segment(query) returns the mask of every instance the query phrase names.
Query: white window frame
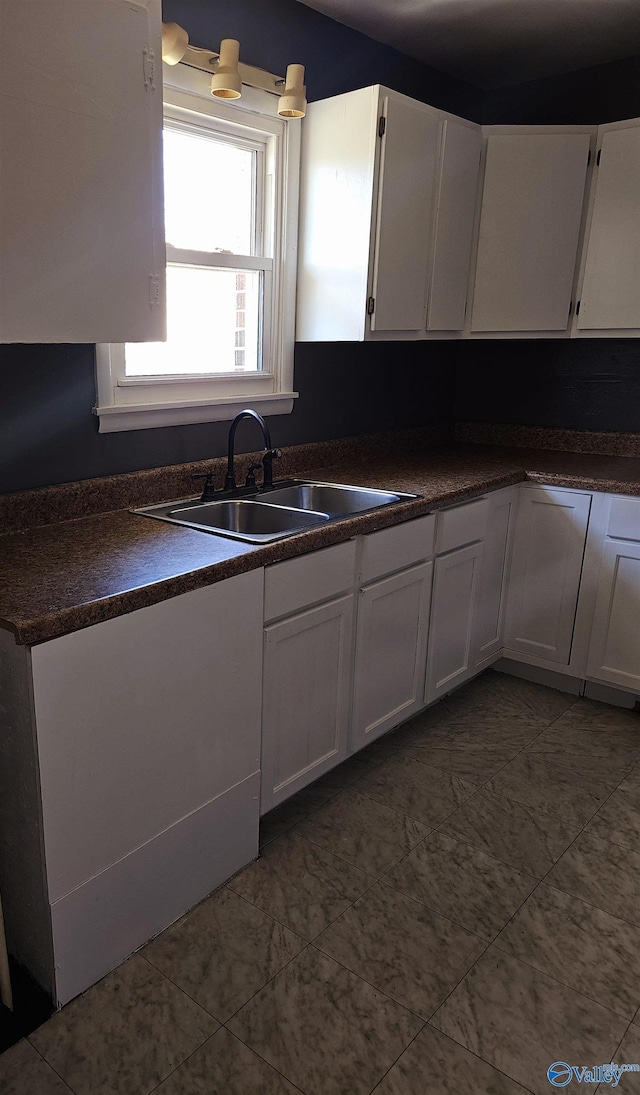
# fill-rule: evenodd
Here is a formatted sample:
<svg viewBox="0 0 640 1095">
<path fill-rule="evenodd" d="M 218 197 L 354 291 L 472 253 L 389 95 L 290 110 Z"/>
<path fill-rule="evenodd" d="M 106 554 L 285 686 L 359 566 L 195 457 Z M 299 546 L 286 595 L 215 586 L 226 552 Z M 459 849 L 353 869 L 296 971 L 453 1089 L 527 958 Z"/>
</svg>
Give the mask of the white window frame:
<svg viewBox="0 0 640 1095">
<path fill-rule="evenodd" d="M 206 116 L 205 125 L 214 118 L 216 131 L 257 139 L 264 149 L 264 193 L 262 234 L 264 257 L 255 258 L 255 268 L 264 271 L 263 355 L 261 372 L 170 378 L 138 378 L 125 376 L 125 344 L 100 344 L 96 346 L 97 413 L 100 432 L 115 432 L 183 424 L 231 420 L 239 410 L 249 407 L 267 415 L 291 413 L 297 393 L 293 391 L 298 200 L 300 157 L 300 122 L 287 122 L 277 115 L 278 97 L 244 85 L 242 99 L 224 103 L 210 95 L 208 75 L 180 64 L 171 70 L 165 65 L 164 101 L 167 118 L 193 123 Z M 210 256 L 167 247 L 167 259 L 212 265 Z M 215 255 L 215 266 L 246 269 L 254 264 L 232 255 Z"/>
</svg>

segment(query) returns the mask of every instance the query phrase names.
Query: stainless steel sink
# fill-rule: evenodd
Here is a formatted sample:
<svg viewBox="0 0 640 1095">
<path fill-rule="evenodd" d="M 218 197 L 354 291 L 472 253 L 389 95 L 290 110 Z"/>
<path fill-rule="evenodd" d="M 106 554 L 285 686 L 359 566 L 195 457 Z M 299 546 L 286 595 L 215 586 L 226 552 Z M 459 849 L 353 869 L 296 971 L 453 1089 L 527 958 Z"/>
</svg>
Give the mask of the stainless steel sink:
<svg viewBox="0 0 640 1095">
<path fill-rule="evenodd" d="M 313 510 L 328 513 L 333 517 L 351 515 L 400 501 L 414 496 L 367 488 L 311 482 L 296 482 L 291 485 L 278 488 L 259 495 L 255 500 L 264 503 L 290 506 L 305 510 Z"/>
<path fill-rule="evenodd" d="M 248 494 L 241 488 L 242 498 L 222 498 L 203 503 L 195 497 L 133 510 L 134 513 L 256 544 L 267 543 L 290 536 L 325 523 L 417 497 L 413 495 L 335 484 L 320 483 L 301 480 L 290 480 L 274 485 L 274 489 L 264 492 L 257 490 Z"/>
<path fill-rule="evenodd" d="M 253 500 L 230 500 L 176 507 L 169 510 L 166 516 L 178 523 L 227 535 L 254 543 L 269 542 L 330 520 L 329 515 L 323 512 L 315 512 L 275 505 L 259 505 Z"/>
</svg>

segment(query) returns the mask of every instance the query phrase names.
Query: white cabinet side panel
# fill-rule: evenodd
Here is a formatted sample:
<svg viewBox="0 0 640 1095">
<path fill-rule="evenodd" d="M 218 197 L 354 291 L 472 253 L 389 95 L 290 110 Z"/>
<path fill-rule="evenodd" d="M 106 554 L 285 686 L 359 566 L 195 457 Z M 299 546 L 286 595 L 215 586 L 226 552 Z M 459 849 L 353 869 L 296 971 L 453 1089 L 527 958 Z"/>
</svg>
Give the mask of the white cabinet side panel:
<svg viewBox="0 0 640 1095">
<path fill-rule="evenodd" d="M 302 136 L 296 340 L 301 341 L 341 340 L 356 341 L 364 339 L 373 203 L 377 121 L 376 114 L 377 88 L 367 88 L 309 105 L 302 127 Z"/>
<path fill-rule="evenodd" d="M 443 124 L 440 179 L 438 193 L 433 261 L 427 326 L 429 330 L 461 330 L 464 326 L 478 176 L 482 139 L 479 127 L 475 129 L 446 120 Z"/>
<path fill-rule="evenodd" d="M 0 342 L 51 343 L 83 343 L 151 340 L 164 338 L 164 250 L 162 172 L 161 18 L 159 0 L 97 0 L 75 4 L 65 0 L 4 0 L 0 6 L 0 39 L 4 45 L 0 72 Z M 158 304 L 150 304 L 151 284 L 157 285 Z"/>
<path fill-rule="evenodd" d="M 580 329 L 640 328 L 640 124 L 632 128 L 615 129 L 604 133 L 601 149 L 601 163 L 596 169 L 596 194 L 587 246 L 587 255 L 578 324 Z"/>
<path fill-rule="evenodd" d="M 33 648 L 33 675 L 50 901 L 54 901 L 255 772 L 259 770 L 261 695 L 263 570 L 256 570 L 56 639 Z"/>
<path fill-rule="evenodd" d="M 608 541 L 604 546 L 603 560 L 588 660 L 587 672 L 589 676 L 628 688 L 640 691 L 640 543 L 634 542 Z"/>
<path fill-rule="evenodd" d="M 488 138 L 471 327 L 471 331 L 563 331 L 567 329 L 584 195 L 590 137 L 589 133 L 494 134 Z"/>
<path fill-rule="evenodd" d="M 0 628 L 0 887 L 7 943 L 10 953 L 27 968 L 44 990 L 54 996 L 54 965 L 48 896 L 44 862 L 44 847 L 35 726 L 31 697 L 29 652 L 25 646 L 17 646 L 12 633 Z"/>
<path fill-rule="evenodd" d="M 431 245 L 433 197 L 439 129 L 437 118 L 422 104 L 403 98 L 388 96 L 385 100 L 386 129 L 383 138 L 378 195 L 377 227 L 372 294 L 375 300 L 375 310 L 372 317 L 372 331 L 416 331 L 424 328 L 426 315 L 427 283 Z"/>
</svg>

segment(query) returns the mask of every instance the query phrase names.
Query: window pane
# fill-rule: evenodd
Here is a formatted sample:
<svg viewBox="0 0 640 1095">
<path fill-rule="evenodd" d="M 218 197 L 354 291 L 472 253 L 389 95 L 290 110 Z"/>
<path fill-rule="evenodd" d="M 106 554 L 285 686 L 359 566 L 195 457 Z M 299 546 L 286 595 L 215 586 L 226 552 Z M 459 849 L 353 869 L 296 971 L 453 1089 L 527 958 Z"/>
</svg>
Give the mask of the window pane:
<svg viewBox="0 0 640 1095">
<path fill-rule="evenodd" d="M 167 343 L 126 343 L 126 375 L 131 377 L 256 372 L 260 367 L 260 320 L 262 308 L 263 278 L 261 272 L 175 265 L 167 267 L 167 314 L 168 334 Z"/>
<path fill-rule="evenodd" d="M 223 140 L 164 127 L 164 174 L 166 242 L 179 248 L 207 251 L 225 250 L 237 254 L 252 255 L 254 181 L 256 154 L 252 150 L 236 146 Z"/>
</svg>

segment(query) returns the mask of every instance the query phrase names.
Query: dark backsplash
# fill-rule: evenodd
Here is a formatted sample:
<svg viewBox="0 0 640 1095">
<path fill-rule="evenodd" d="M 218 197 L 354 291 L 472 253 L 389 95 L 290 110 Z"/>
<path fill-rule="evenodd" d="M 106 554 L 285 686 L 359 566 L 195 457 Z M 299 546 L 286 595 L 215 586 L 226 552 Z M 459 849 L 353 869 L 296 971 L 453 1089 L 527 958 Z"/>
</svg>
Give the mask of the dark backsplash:
<svg viewBox="0 0 640 1095">
<path fill-rule="evenodd" d="M 605 431 L 640 432 L 640 339 L 519 340 L 479 341 L 459 343 L 455 420 Z"/>
</svg>

